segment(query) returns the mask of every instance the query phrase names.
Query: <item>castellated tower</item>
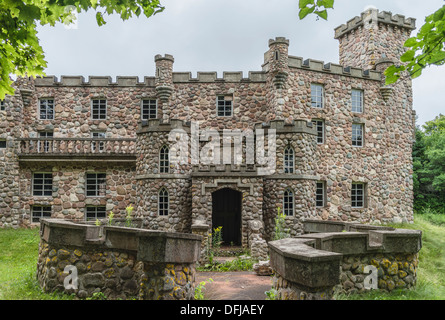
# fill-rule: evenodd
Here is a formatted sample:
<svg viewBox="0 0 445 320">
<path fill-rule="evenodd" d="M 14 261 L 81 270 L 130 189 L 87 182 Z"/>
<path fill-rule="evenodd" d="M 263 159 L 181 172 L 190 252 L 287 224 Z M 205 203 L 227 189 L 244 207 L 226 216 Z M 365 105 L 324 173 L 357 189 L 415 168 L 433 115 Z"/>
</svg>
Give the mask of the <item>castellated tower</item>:
<svg viewBox="0 0 445 320">
<path fill-rule="evenodd" d="M 360 17 L 356 17 L 348 21 L 347 24 L 342 25 L 335 29 L 335 38 L 339 40 L 339 56 L 341 65 L 361 68 L 365 70 L 376 68 L 376 64 L 383 60 L 389 60 L 394 63 L 398 62 L 401 55 L 405 52 L 404 43 L 410 36 L 411 32 L 415 29 L 415 19 L 411 18 L 406 19 L 401 15 L 393 15 L 389 12 L 380 12 L 376 9 L 370 9 L 362 13 Z"/>
<path fill-rule="evenodd" d="M 163 107 L 169 100 L 173 91 L 173 67 L 174 59 L 172 55 L 165 54 L 164 56 L 158 55 L 155 56 L 156 71 L 155 76 L 155 83 L 157 95 L 160 101 L 163 118 L 168 120 L 169 116 L 168 112 L 169 108 Z"/>
</svg>

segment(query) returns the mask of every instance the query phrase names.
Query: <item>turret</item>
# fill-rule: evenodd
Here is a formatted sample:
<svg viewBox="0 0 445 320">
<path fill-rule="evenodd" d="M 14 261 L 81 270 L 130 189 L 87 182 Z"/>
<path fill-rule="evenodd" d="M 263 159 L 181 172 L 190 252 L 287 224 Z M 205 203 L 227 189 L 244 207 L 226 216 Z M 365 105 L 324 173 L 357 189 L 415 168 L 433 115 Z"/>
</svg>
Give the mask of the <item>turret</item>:
<svg viewBox="0 0 445 320">
<path fill-rule="evenodd" d="M 339 40 L 339 56 L 341 65 L 362 68 L 365 70 L 372 69 L 376 69 L 376 64 L 383 61 L 395 63 L 399 61 L 401 56 L 405 51 L 404 42 L 409 38 L 411 33 L 415 28 L 415 19 L 411 18 L 406 19 L 403 15 L 393 15 L 389 12 L 384 11 L 380 12 L 376 9 L 369 9 L 360 15 L 350 20 L 345 24 L 340 26 L 335 29 L 335 38 Z"/>
<path fill-rule="evenodd" d="M 165 56 L 157 55 L 155 57 L 156 70 L 155 79 L 156 90 L 159 98 L 162 102 L 167 102 L 169 99 L 173 90 L 173 67 L 174 59 L 172 55 L 165 54 Z"/>
</svg>

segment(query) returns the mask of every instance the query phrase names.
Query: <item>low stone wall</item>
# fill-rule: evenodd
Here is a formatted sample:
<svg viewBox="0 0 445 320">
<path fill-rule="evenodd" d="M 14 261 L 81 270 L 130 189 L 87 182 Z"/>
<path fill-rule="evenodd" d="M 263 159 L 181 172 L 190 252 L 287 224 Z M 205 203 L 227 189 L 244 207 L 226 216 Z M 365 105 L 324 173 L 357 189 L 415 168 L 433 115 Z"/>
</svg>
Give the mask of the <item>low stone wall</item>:
<svg viewBox="0 0 445 320">
<path fill-rule="evenodd" d="M 304 224 L 305 234 L 298 237 L 269 242 L 270 254 L 270 263 L 275 272 L 274 288 L 278 291 L 278 299 L 290 300 L 309 299 L 313 300 L 324 299 L 332 299 L 334 292 L 345 293 L 359 293 L 372 289 L 392 291 L 397 288 L 408 289 L 415 286 L 417 278 L 418 254 L 421 248 L 421 231 L 361 225 L 350 223 L 315 221 L 306 221 Z"/>
<path fill-rule="evenodd" d="M 37 268 L 37 279 L 42 289 L 46 292 L 60 291 L 68 293 L 75 293 L 77 297 L 82 298 L 92 297 L 96 293 L 101 293 L 109 299 L 172 300 L 194 299 L 195 265 L 200 255 L 201 237 L 197 235 L 161 232 L 131 228 L 108 226 L 103 227 L 60 220 L 48 219 L 41 222 L 41 238 Z"/>
</svg>

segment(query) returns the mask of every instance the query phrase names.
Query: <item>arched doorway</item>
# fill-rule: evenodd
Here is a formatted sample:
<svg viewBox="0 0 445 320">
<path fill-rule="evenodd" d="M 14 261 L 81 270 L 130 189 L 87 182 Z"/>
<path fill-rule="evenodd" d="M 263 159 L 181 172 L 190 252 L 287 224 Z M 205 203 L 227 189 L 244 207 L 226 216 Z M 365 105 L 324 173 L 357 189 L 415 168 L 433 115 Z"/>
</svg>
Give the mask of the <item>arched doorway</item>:
<svg viewBox="0 0 445 320">
<path fill-rule="evenodd" d="M 212 193 L 212 227 L 215 228 L 222 226 L 222 236 L 224 244 L 228 245 L 232 244 L 237 245 L 241 245 L 241 213 L 242 193 L 238 191 L 228 188 L 224 188 Z"/>
</svg>

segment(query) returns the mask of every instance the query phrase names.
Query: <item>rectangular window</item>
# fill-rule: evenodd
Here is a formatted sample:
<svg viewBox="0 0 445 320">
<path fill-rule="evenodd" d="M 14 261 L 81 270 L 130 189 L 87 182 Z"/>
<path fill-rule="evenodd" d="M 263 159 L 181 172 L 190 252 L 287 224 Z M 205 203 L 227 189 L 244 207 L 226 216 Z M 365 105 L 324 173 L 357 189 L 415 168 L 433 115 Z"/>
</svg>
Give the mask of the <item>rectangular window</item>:
<svg viewBox="0 0 445 320">
<path fill-rule="evenodd" d="M 91 144 L 91 148 L 92 152 L 101 152 L 104 150 L 105 146 L 104 141 L 93 141 Z M 105 139 L 105 132 L 92 132 L 90 136 L 94 139 Z"/>
<path fill-rule="evenodd" d="M 36 196 L 52 196 L 53 182 L 53 177 L 52 173 L 34 173 L 33 178 L 33 195 Z"/>
<path fill-rule="evenodd" d="M 363 183 L 354 183 L 352 184 L 351 197 L 351 206 L 354 208 L 361 208 L 365 207 L 365 184 Z"/>
<path fill-rule="evenodd" d="M 218 116 L 225 117 L 227 117 L 232 116 L 233 112 L 233 107 L 232 103 L 233 101 L 233 97 L 231 96 L 218 96 L 217 99 L 217 112 Z"/>
<path fill-rule="evenodd" d="M 312 107 L 319 108 L 323 108 L 323 95 L 324 97 L 323 90 L 323 85 L 319 84 L 311 84 L 311 103 Z"/>
<path fill-rule="evenodd" d="M 0 139 L 0 149 L 5 149 L 6 147 L 6 140 L 4 139 Z"/>
<path fill-rule="evenodd" d="M 92 113 L 92 119 L 101 120 L 105 120 L 107 116 L 107 100 L 103 99 L 93 99 L 92 102 L 92 110 L 91 115 Z"/>
<path fill-rule="evenodd" d="M 54 99 L 40 99 L 39 102 L 39 111 L 40 119 L 43 120 L 53 120 L 54 118 Z"/>
<path fill-rule="evenodd" d="M 39 223 L 41 218 L 51 218 L 51 206 L 33 206 L 32 209 L 32 223 Z"/>
<path fill-rule="evenodd" d="M 100 207 L 86 207 L 86 211 L 85 220 L 88 221 L 94 221 L 97 219 L 102 219 L 106 218 L 106 207 L 102 206 L 98 206 Z"/>
<path fill-rule="evenodd" d="M 317 132 L 317 143 L 319 144 L 323 144 L 324 142 L 325 129 L 324 128 L 324 121 L 322 120 L 312 120 L 312 122 Z"/>
<path fill-rule="evenodd" d="M 38 148 L 38 152 L 47 152 L 52 151 L 53 141 L 51 140 L 42 140 L 44 141 L 39 141 Z M 40 132 L 39 133 L 39 138 L 53 138 L 53 132 L 49 132 L 44 131 Z"/>
<path fill-rule="evenodd" d="M 142 100 L 141 117 L 142 120 L 155 119 L 157 118 L 157 100 L 153 99 L 149 99 L 151 100 Z"/>
<path fill-rule="evenodd" d="M 320 181 L 316 183 L 316 207 L 324 207 L 325 205 L 325 182 L 321 181 Z"/>
<path fill-rule="evenodd" d="M 86 196 L 97 197 L 106 195 L 106 174 L 104 173 L 88 173 L 86 176 Z"/>
<path fill-rule="evenodd" d="M 5 104 L 4 100 L 0 100 L 0 111 L 4 111 L 5 109 Z"/>
<path fill-rule="evenodd" d="M 352 146 L 361 147 L 363 146 L 363 131 L 364 125 L 362 124 L 352 124 Z"/>
<path fill-rule="evenodd" d="M 351 100 L 352 108 L 352 112 L 358 113 L 362 113 L 363 111 L 363 92 L 364 91 L 360 90 L 353 89 L 351 93 Z"/>
</svg>

